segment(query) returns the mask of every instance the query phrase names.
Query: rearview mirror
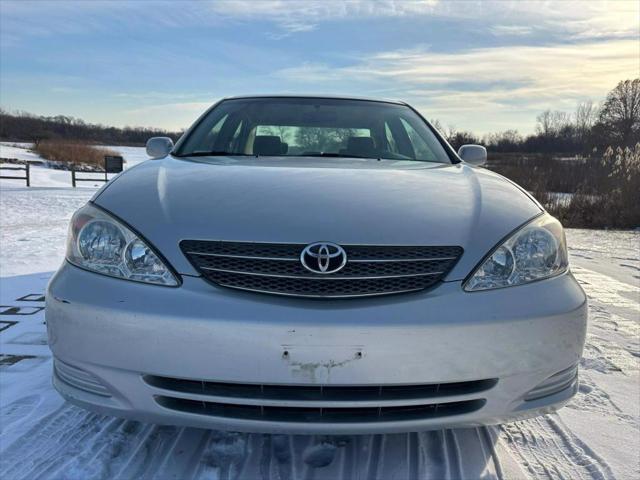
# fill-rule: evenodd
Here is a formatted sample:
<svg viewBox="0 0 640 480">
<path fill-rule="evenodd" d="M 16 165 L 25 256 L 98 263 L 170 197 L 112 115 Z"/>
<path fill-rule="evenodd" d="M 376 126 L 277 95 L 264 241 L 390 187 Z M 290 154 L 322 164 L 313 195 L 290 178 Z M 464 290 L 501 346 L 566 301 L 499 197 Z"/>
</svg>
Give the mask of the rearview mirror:
<svg viewBox="0 0 640 480">
<path fill-rule="evenodd" d="M 147 141 L 146 146 L 146 151 L 147 155 L 153 159 L 157 159 L 165 157 L 173 150 L 174 145 L 172 139 L 168 137 L 152 137 Z"/>
<path fill-rule="evenodd" d="M 485 164 L 487 160 L 487 152 L 486 148 L 480 145 L 468 144 L 469 145 L 464 145 L 459 148 L 458 154 L 465 162 L 475 166 L 480 166 Z"/>
</svg>

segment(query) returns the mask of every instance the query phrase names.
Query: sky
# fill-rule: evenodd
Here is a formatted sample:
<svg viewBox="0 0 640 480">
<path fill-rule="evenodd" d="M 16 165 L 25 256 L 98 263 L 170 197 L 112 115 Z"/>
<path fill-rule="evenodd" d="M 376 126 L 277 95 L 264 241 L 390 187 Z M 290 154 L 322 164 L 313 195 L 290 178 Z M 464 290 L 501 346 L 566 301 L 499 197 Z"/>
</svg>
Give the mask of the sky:
<svg viewBox="0 0 640 480">
<path fill-rule="evenodd" d="M 118 126 L 148 126 L 176 130 L 186 128 L 211 104 L 223 97 L 245 94 L 304 93 L 351 95 L 404 100 L 416 107 L 427 118 L 479 134 L 514 129 L 527 134 L 534 130 L 536 116 L 545 109 L 573 112 L 581 100 L 600 102 L 620 80 L 640 77 L 640 1 L 466 1 L 458 0 L 380 1 L 288 0 L 184 1 L 24 1 L 0 0 L 0 107 L 11 111 L 22 110 L 41 115 L 71 115 L 89 122 Z"/>
</svg>

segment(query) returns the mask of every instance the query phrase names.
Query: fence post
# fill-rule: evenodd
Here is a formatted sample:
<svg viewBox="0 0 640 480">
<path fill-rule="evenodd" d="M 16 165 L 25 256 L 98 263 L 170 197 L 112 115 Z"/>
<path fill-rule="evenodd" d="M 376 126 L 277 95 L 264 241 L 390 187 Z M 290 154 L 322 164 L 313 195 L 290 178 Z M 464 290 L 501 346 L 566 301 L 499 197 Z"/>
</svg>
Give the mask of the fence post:
<svg viewBox="0 0 640 480">
<path fill-rule="evenodd" d="M 26 186 L 29 187 L 30 187 L 30 163 L 28 162 L 27 161 L 25 166 L 26 172 Z"/>
<path fill-rule="evenodd" d="M 72 180 L 72 185 L 74 189 L 76 186 L 76 182 L 75 171 L 73 167 L 71 168 Z"/>
</svg>

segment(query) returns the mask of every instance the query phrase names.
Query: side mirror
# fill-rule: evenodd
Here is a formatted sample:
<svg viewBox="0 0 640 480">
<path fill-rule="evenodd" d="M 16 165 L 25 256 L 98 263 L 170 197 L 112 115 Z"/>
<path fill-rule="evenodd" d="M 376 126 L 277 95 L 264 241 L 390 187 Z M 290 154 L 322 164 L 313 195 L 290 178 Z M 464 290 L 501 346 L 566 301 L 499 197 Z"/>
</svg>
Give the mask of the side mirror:
<svg viewBox="0 0 640 480">
<path fill-rule="evenodd" d="M 459 148 L 458 154 L 465 162 L 475 166 L 480 166 L 485 164 L 487 160 L 487 149 L 483 146 L 479 145 L 467 144 L 469 145 L 464 145 Z"/>
<path fill-rule="evenodd" d="M 168 137 L 153 137 L 148 140 L 146 144 L 146 151 L 147 155 L 153 159 L 157 159 L 162 158 L 168 155 L 173 149 L 174 145 L 172 139 Z"/>
</svg>

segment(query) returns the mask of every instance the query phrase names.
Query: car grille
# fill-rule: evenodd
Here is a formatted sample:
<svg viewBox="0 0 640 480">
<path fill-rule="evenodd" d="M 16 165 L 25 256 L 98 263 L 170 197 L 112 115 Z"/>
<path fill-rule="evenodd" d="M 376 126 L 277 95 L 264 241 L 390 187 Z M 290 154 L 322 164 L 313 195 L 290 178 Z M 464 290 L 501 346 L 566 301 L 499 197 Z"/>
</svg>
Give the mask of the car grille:
<svg viewBox="0 0 640 480">
<path fill-rule="evenodd" d="M 207 280 L 217 285 L 256 292 L 303 297 L 330 298 L 343 298 L 382 295 L 424 290 L 435 285 L 452 269 L 462 253 L 462 248 L 455 246 L 393 246 L 343 245 L 347 258 L 347 263 L 338 273 L 322 274 L 307 271 L 299 260 L 305 244 L 277 244 L 263 243 L 185 240 L 180 243 L 181 249 L 198 272 Z"/>
<path fill-rule="evenodd" d="M 146 375 L 142 378 L 148 385 L 159 390 L 154 397 L 158 405 L 177 411 L 220 417 L 285 422 L 346 423 L 395 421 L 436 418 L 473 412 L 483 407 L 486 401 L 480 394 L 494 387 L 498 379 L 491 379 L 451 383 L 409 385 L 355 386 L 242 384 L 213 382 Z M 184 397 L 197 394 L 197 399 Z"/>
</svg>

